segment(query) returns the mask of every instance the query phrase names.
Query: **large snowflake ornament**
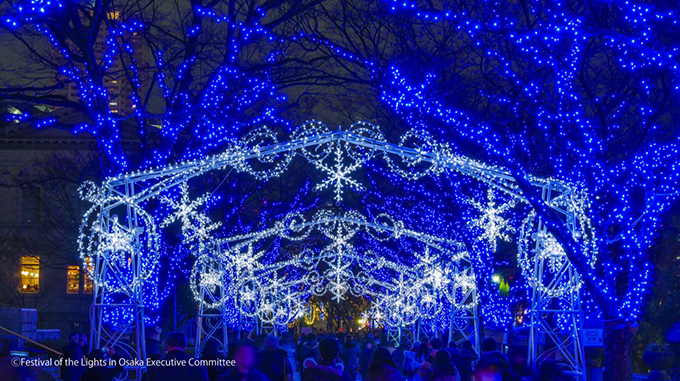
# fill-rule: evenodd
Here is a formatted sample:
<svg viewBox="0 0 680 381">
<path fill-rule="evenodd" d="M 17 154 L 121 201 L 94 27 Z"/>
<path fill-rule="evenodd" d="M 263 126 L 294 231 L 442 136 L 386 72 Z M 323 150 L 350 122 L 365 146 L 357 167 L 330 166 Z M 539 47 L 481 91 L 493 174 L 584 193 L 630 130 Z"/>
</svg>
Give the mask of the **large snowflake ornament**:
<svg viewBox="0 0 680 381">
<path fill-rule="evenodd" d="M 169 205 L 174 211 L 161 222 L 160 227 L 164 228 L 176 221 L 182 222 L 182 229 L 183 241 L 187 244 L 194 244 L 194 248 L 200 252 L 204 251 L 206 241 L 210 240 L 213 231 L 217 230 L 221 224 L 213 222 L 205 213 L 199 210 L 211 196 L 209 193 L 193 200 L 189 198 L 188 183 L 185 182 L 180 185 L 180 197 L 177 201 L 169 197 L 164 196 L 160 198 L 161 203 Z"/>
<path fill-rule="evenodd" d="M 252 278 L 254 273 L 262 268 L 260 260 L 265 253 L 264 251 L 254 252 L 252 244 L 249 244 L 244 252 L 240 249 L 228 252 L 230 265 L 233 265 L 237 273 L 241 276 L 246 275 Z"/>
<path fill-rule="evenodd" d="M 329 267 L 326 271 L 325 276 L 329 281 L 328 288 L 332 295 L 334 301 L 339 302 L 345 299 L 344 295 L 349 289 L 348 281 L 352 276 L 350 269 L 350 261 L 345 258 L 341 244 L 336 247 L 337 253 L 333 261 L 326 261 Z"/>
<path fill-rule="evenodd" d="M 199 213 L 199 209 L 207 200 L 211 196 L 208 194 L 204 195 L 194 200 L 190 200 L 188 189 L 188 183 L 185 182 L 180 185 L 180 197 L 177 201 L 169 197 L 165 196 L 160 197 L 161 203 L 166 204 L 172 208 L 173 212 L 170 214 L 161 222 L 160 227 L 164 228 L 178 220 L 185 226 L 191 225 L 191 220 Z"/>
<path fill-rule="evenodd" d="M 224 272 L 221 270 L 214 269 L 209 271 L 201 273 L 199 282 L 200 286 L 208 290 L 213 295 L 216 291 L 218 286 L 221 286 L 223 283 L 222 278 L 223 280 Z"/>
<path fill-rule="evenodd" d="M 350 177 L 354 171 L 362 166 L 363 162 L 359 160 L 354 161 L 351 165 L 344 164 L 343 151 L 340 143 L 335 143 L 335 163 L 331 166 L 327 165 L 320 161 L 314 163 L 315 167 L 324 172 L 327 177 L 320 183 L 315 186 L 314 191 L 320 191 L 330 187 L 334 187 L 335 201 L 339 204 L 342 200 L 342 194 L 345 187 L 348 187 L 363 191 L 364 187 L 359 183 Z"/>
<path fill-rule="evenodd" d="M 494 253 L 497 249 L 497 240 L 500 239 L 509 243 L 512 239 L 510 234 L 515 233 L 516 229 L 511 225 L 509 219 L 504 218 L 505 213 L 516 205 L 514 201 L 499 205 L 497 204 L 493 190 L 489 189 L 487 193 L 487 203 L 483 204 L 473 199 L 469 199 L 468 203 L 481 213 L 478 217 L 469 222 L 470 226 L 481 229 L 483 233 L 476 239 L 479 241 L 485 240 Z"/>
<path fill-rule="evenodd" d="M 119 224 L 117 218 L 112 219 L 111 231 L 102 233 L 101 243 L 99 247 L 99 255 L 107 258 L 110 262 L 122 267 L 129 267 L 130 263 L 128 262 L 134 252 L 139 251 L 138 238 L 140 232 L 137 230 L 128 230 Z"/>
</svg>

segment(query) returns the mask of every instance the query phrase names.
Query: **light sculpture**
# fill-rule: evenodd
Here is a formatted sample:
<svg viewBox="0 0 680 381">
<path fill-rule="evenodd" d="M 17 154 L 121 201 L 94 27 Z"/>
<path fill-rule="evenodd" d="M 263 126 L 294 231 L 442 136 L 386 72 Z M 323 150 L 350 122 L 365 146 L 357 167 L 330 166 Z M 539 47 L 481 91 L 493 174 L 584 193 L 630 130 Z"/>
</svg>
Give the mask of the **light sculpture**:
<svg viewBox="0 0 680 381">
<path fill-rule="evenodd" d="M 362 188 L 356 180 L 348 181 L 350 172 L 380 156 L 392 172 L 410 180 L 452 172 L 468 176 L 511 197 L 513 203 L 525 203 L 524 198 L 514 178 L 502 168 L 487 165 L 453 153 L 452 148 L 417 129 L 403 134 L 399 145 L 388 144 L 376 126 L 362 121 L 345 130 L 331 131 L 320 122 L 309 122 L 299 127 L 289 142 L 279 142 L 272 130 L 260 127 L 234 143 L 221 154 L 192 161 L 125 174 L 107 179 L 102 186 L 85 188 L 82 194 L 96 204 L 85 216 L 80 239 L 81 256 L 99 259 L 93 275 L 96 283 L 95 299 L 103 301 L 101 295 L 122 290 L 111 281 L 111 269 L 118 261 L 107 260 L 121 254 L 112 252 L 109 236 L 122 247 L 132 260 L 134 271 L 118 279 L 136 289 L 153 280 L 146 276 L 158 261 L 158 234 L 155 221 L 143 209 L 150 200 L 157 199 L 173 211 L 159 226 L 181 223 L 183 240 L 192 250 L 196 264 L 191 274 L 191 284 L 200 306 L 199 321 L 211 314 L 219 318 L 219 312 L 229 303 L 245 318 L 276 326 L 304 316 L 306 299 L 311 295 L 330 291 L 338 301 L 348 292 L 364 295 L 373 301 L 372 318 L 399 329 L 419 321 L 420 317 L 440 312 L 442 304 L 450 303 L 452 317 L 449 332 L 453 332 L 460 317 L 476 322 L 476 276 L 471 265 L 464 268 L 450 265 L 471 261 L 470 255 L 460 243 L 411 230 L 402 222 L 386 213 L 378 213 L 371 221 L 355 211 L 337 214 L 321 210 L 308 222 L 302 213 L 294 211 L 267 230 L 223 238 L 218 227 L 200 207 L 209 199 L 206 194 L 193 201 L 188 195 L 188 181 L 212 170 L 238 170 L 263 180 L 282 175 L 296 156 L 301 156 L 327 177 L 318 186 L 319 192 L 332 187 L 335 201 L 341 200 L 346 188 Z M 563 215 L 585 252 L 596 258 L 593 236 L 586 213 L 588 206 L 587 197 L 574 185 L 552 179 L 530 178 L 531 185 L 541 189 L 549 206 Z M 540 222 L 536 227 L 539 251 L 529 249 L 528 239 L 532 238 L 533 218 L 527 218 L 520 240 L 520 264 L 524 273 L 534 276 L 534 292 L 543 293 L 541 283 L 546 279 L 536 276 L 536 271 L 547 259 L 555 267 L 563 267 L 570 286 L 565 291 L 571 303 L 564 311 L 574 311 L 580 299 L 578 285 L 580 280 L 568 261 L 550 259 L 560 254 L 530 254 L 551 252 L 559 248 L 545 243 L 546 236 Z M 413 239 L 421 243 L 422 251 L 409 266 L 366 252 L 360 253 L 353 249 L 351 240 L 359 230 L 378 242 L 399 239 Z M 262 260 L 264 252 L 254 250 L 257 242 L 272 238 L 303 241 L 312 233 L 325 235 L 331 244 L 319 252 L 306 251 L 266 264 Z M 512 207 L 504 204 L 492 213 L 485 210 L 479 226 L 488 242 L 510 232 L 510 228 L 500 217 Z M 578 344 L 578 320 L 573 316 L 571 339 L 576 349 L 559 348 L 572 354 L 576 369 L 582 365 L 582 352 Z M 143 295 L 133 293 L 128 295 L 138 313 L 135 320 L 143 340 Z M 557 295 L 544 292 L 540 303 L 533 306 L 531 316 L 537 326 L 547 300 Z M 96 345 L 101 345 L 104 334 L 101 319 L 94 324 Z M 214 323 L 205 334 L 209 335 L 220 323 Z M 337 178 L 333 167 L 345 174 Z"/>
<path fill-rule="evenodd" d="M 262 310 L 272 310 L 269 305 L 261 307 L 256 304 L 269 290 L 279 289 L 283 286 L 301 286 L 301 299 L 311 294 L 318 295 L 330 292 L 336 301 L 344 299 L 344 294 L 351 291 L 354 295 L 373 297 L 379 304 L 399 306 L 404 303 L 390 301 L 390 294 L 419 299 L 427 306 L 426 310 L 432 313 L 436 298 L 448 297 L 452 295 L 449 288 L 450 276 L 458 266 L 450 263 L 466 263 L 465 268 L 469 268 L 468 255 L 458 243 L 420 233 L 403 228 L 403 224 L 384 215 L 378 215 L 372 223 L 358 213 L 350 211 L 342 215 L 333 215 L 325 210 L 316 214 L 312 220 L 306 221 L 298 214 L 289 215 L 282 221 L 275 224 L 273 228 L 250 234 L 218 240 L 218 244 L 232 243 L 232 247 L 223 252 L 224 267 L 233 269 L 230 276 L 238 285 L 231 288 L 232 298 L 238 306 L 238 300 L 246 300 L 247 309 L 240 312 L 252 318 L 256 315 L 264 322 L 271 323 Z M 410 237 L 425 244 L 424 260 L 418 260 L 417 265 L 409 267 L 365 252 L 362 256 L 354 250 L 349 242 L 360 229 L 382 240 Z M 309 236 L 313 228 L 330 240 L 329 245 L 317 254 L 308 250 L 293 258 L 270 265 L 263 265 L 258 262 L 264 253 L 253 254 L 253 245 L 268 238 L 276 237 L 298 239 Z M 307 276 L 295 281 L 285 281 L 274 277 L 277 283 L 270 285 L 270 276 L 290 267 L 302 269 Z M 399 275 L 404 283 L 400 285 L 377 280 L 370 273 L 386 269 Z M 411 324 L 419 317 L 417 311 L 410 309 L 408 313 L 415 317 L 398 321 L 400 325 Z M 447 255 L 429 255 L 431 248 Z M 289 315 L 291 319 L 296 318 L 298 310 Z M 195 295 L 199 299 L 198 293 L 199 287 L 194 287 Z M 456 251 L 451 253 L 447 247 L 451 247 Z M 391 222 L 390 226 L 379 221 Z M 475 283 L 466 282 L 465 287 Z M 200 274 L 192 278 L 200 279 Z M 376 289 L 386 290 L 379 293 Z"/>
</svg>

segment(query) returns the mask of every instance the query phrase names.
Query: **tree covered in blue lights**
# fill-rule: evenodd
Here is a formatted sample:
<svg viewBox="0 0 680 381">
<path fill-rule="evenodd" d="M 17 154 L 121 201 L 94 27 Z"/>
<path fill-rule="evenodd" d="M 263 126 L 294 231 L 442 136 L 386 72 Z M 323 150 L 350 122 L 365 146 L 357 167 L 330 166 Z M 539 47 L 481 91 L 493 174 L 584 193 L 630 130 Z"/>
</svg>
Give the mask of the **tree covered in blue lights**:
<svg viewBox="0 0 680 381">
<path fill-rule="evenodd" d="M 388 18 L 394 18 L 391 36 L 402 44 L 389 45 L 378 58 L 367 53 L 368 43 L 352 49 L 360 57 L 358 67 L 367 60 L 375 62 L 370 70 L 381 101 L 410 125 L 420 125 L 454 143 L 459 152 L 507 167 L 518 180 L 523 193 L 565 249 L 568 257 L 583 277 L 590 311 L 604 319 L 611 379 L 628 379 L 632 373 L 629 357 L 631 338 L 653 275 L 647 254 L 659 231 L 662 216 L 677 199 L 680 162 L 678 124 L 678 9 L 672 2 L 605 2 L 569 1 L 503 2 L 493 1 L 443 2 L 385 1 L 380 4 L 357 5 L 356 14 L 376 15 L 370 9 L 390 10 Z M 530 185 L 530 175 L 548 176 L 581 185 L 590 197 L 589 217 L 594 221 L 599 258 L 592 268 L 555 212 L 548 209 L 536 189 Z M 362 20 L 353 25 L 358 31 L 371 23 Z"/>
</svg>

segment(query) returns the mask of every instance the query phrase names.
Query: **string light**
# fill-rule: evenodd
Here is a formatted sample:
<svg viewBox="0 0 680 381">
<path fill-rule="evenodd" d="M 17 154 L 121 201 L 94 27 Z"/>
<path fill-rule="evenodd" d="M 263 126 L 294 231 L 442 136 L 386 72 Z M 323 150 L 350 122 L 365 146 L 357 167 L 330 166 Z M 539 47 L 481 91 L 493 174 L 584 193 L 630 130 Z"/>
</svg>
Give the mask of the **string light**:
<svg viewBox="0 0 680 381">
<path fill-rule="evenodd" d="M 308 122 L 291 134 L 296 140 L 280 143 L 272 131 L 263 127 L 253 130 L 240 141 L 236 141 L 222 154 L 173 165 L 129 173 L 108 179 L 100 189 L 91 184 L 83 188 L 82 196 L 98 204 L 92 210 L 110 210 L 119 205 L 136 205 L 135 214 L 144 217 L 150 232 L 155 230 L 155 223 L 139 206 L 156 197 L 169 208 L 169 214 L 159 222 L 162 229 L 177 221 L 182 223 L 183 242 L 197 258 L 190 276 L 193 294 L 209 308 L 222 308 L 229 300 L 243 316 L 274 324 L 283 324 L 301 316 L 306 298 L 328 292 L 339 302 L 348 291 L 372 297 L 376 311 L 390 324 L 405 325 L 412 324 L 421 317 L 437 315 L 448 304 L 460 309 L 467 299 L 459 300 L 462 289 L 476 289 L 474 273 L 469 266 L 465 274 L 441 266 L 437 271 L 427 255 L 410 266 L 421 270 L 416 277 L 403 265 L 373 259 L 369 251 L 359 255 L 349 243 L 359 226 L 371 226 L 366 231 L 373 240 L 380 242 L 407 237 L 415 239 L 440 252 L 451 252 L 447 260 L 455 263 L 469 260 L 460 243 L 407 229 L 402 222 L 385 213 L 377 213 L 371 222 L 357 212 L 350 212 L 340 217 L 321 210 L 312 221 L 306 221 L 300 212 L 292 212 L 268 230 L 217 239 L 219 228 L 200 207 L 210 200 L 208 193 L 192 201 L 187 180 L 214 169 L 233 168 L 263 180 L 282 175 L 297 152 L 328 177 L 317 186 L 320 191 L 334 184 L 334 199 L 339 203 L 345 183 L 359 188 L 359 183 L 347 176 L 381 152 L 388 168 L 401 177 L 411 180 L 452 171 L 463 173 L 506 193 L 512 201 L 496 208 L 493 193 L 488 193 L 488 205 L 471 202 L 480 211 L 486 213 L 475 223 L 488 229 L 486 241 L 500 234 L 506 239 L 509 225 L 499 217 L 518 202 L 526 202 L 511 176 L 502 168 L 491 166 L 454 154 L 451 148 L 434 140 L 429 134 L 419 130 L 407 131 L 400 140 L 402 147 L 387 143 L 376 126 L 363 122 L 355 124 L 345 131 L 332 132 L 320 122 Z M 298 258 L 267 267 L 259 263 L 265 256 L 264 252 L 253 253 L 253 243 L 275 237 L 301 241 L 309 237 L 313 227 L 331 239 L 332 245 L 320 253 L 304 252 L 317 261 L 311 262 Z M 589 224 L 585 212 L 587 204 L 563 197 L 572 203 L 567 206 L 557 203 L 551 206 L 572 216 L 577 213 L 582 224 Z M 151 184 L 131 196 L 122 197 L 115 189 L 131 182 Z M 346 263 L 355 263 L 390 275 L 359 276 L 351 271 Z M 556 189 L 571 190 L 572 185 L 549 179 L 531 178 L 538 187 L 548 184 Z M 94 218 L 87 214 L 82 229 L 91 221 L 103 218 L 100 214 Z M 456 285 L 457 291 L 448 290 L 444 279 Z M 354 162 L 345 168 L 344 151 Z M 158 257 L 152 255 L 146 259 L 152 268 Z M 97 249 L 103 257 L 108 249 L 104 245 Z M 308 274 L 290 278 L 279 274 Z M 290 267 L 297 268 L 294 272 L 282 270 Z M 129 252 L 139 249 L 126 245 Z M 123 234 L 116 229 L 108 234 Z M 220 290 L 218 278 L 225 287 Z M 158 253 L 149 246 L 149 253 Z M 323 262 L 323 272 L 317 268 Z M 226 244 L 229 250 L 219 249 Z M 91 237 L 89 242 L 98 242 Z"/>
</svg>

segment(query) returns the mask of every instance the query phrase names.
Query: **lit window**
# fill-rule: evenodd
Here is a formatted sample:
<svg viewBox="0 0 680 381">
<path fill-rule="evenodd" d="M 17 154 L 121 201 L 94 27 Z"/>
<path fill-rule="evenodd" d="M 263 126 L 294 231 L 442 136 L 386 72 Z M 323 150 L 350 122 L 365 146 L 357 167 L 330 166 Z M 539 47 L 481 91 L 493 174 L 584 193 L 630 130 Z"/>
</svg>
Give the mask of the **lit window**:
<svg viewBox="0 0 680 381">
<path fill-rule="evenodd" d="M 21 292 L 26 293 L 37 293 L 39 290 L 39 256 L 21 256 Z"/>
<path fill-rule="evenodd" d="M 79 294 L 80 270 L 80 266 L 67 266 L 67 294 Z"/>
<path fill-rule="evenodd" d="M 84 278 L 83 289 L 83 294 L 94 294 L 94 282 L 88 271 L 93 271 L 94 269 L 92 263 L 91 258 L 87 257 L 85 259 L 85 265 L 83 269 Z"/>
<path fill-rule="evenodd" d="M 120 11 L 109 11 L 111 12 L 107 12 L 107 19 L 110 20 L 119 20 L 120 18 Z"/>
</svg>

